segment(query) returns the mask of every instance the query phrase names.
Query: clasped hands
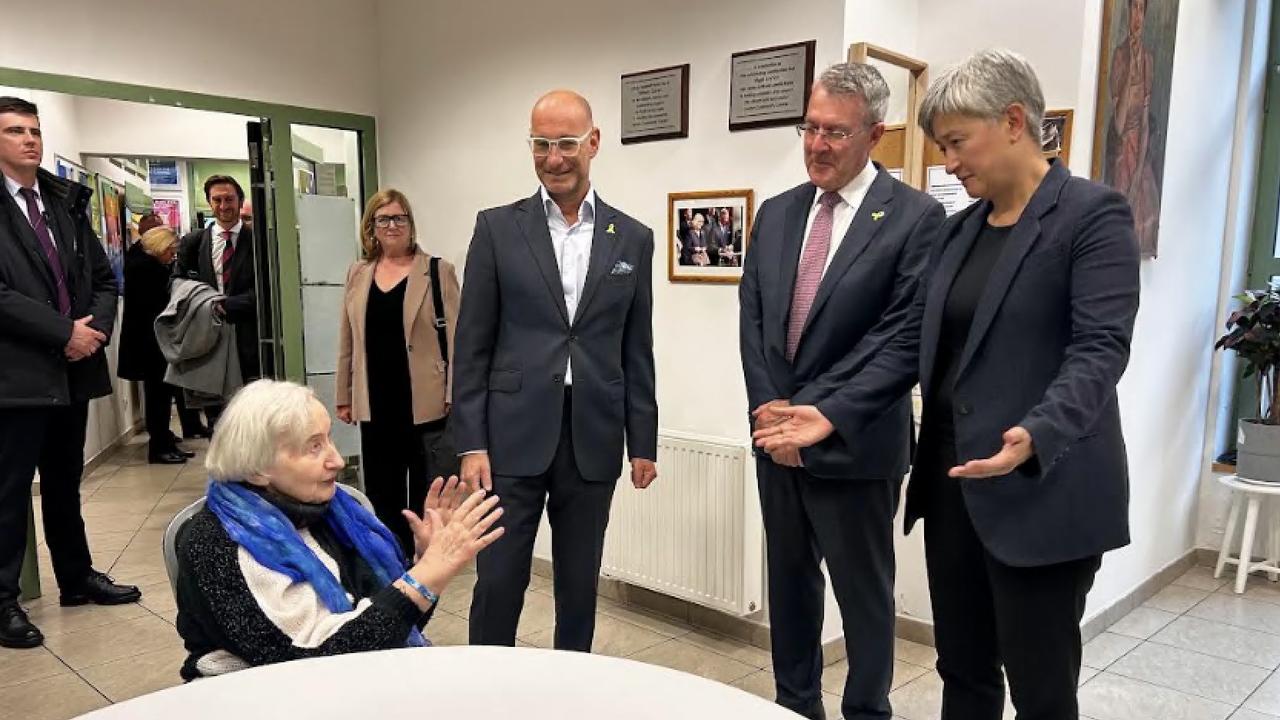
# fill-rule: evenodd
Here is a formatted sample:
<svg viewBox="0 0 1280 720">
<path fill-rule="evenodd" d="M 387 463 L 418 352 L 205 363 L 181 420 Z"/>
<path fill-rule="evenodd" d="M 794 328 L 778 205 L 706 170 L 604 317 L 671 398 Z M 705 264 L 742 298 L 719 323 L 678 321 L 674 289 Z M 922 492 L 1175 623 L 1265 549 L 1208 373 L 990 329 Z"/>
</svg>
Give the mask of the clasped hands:
<svg viewBox="0 0 1280 720">
<path fill-rule="evenodd" d="M 790 467 L 800 467 L 799 448 L 812 446 L 833 434 L 836 427 L 813 405 L 792 406 L 788 400 L 779 399 L 761 405 L 752 412 L 754 424 L 753 438 L 755 445 L 767 452 L 776 463 Z M 1007 475 L 1032 457 L 1034 450 L 1031 434 L 1022 426 L 1016 426 L 1003 433 L 1003 448 L 990 458 L 967 461 L 950 469 L 947 475 L 957 478 L 987 478 Z"/>
</svg>

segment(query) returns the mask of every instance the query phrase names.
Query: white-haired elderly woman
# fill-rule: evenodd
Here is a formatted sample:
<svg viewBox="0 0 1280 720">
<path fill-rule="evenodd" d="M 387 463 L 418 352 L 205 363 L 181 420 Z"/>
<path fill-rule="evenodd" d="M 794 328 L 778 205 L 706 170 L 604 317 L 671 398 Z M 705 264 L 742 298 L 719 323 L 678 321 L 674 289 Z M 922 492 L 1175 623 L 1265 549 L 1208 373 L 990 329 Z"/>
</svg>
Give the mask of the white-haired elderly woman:
<svg viewBox="0 0 1280 720">
<path fill-rule="evenodd" d="M 1063 163 L 1041 156 L 1042 91 L 1032 67 L 1015 52 L 981 51 L 934 79 L 923 100 L 918 122 L 946 157 L 946 167 L 978 201 L 943 224 L 907 325 L 869 365 L 831 398 L 812 406 L 779 409 L 785 420 L 755 434 L 765 450 L 811 445 L 837 431 L 850 445 L 901 394 L 919 380 L 925 397 L 921 433 L 908 492 L 907 528 L 922 518 L 940 673 L 944 682 L 943 719 L 1000 719 L 1004 694 L 1002 667 L 1019 718 L 1074 720 L 1081 651 L 1079 624 L 1102 554 L 1129 543 L 1127 462 L 1115 389 L 1126 366 L 1139 296 L 1139 256 L 1132 215 L 1126 199 L 1110 188 L 1071 175 Z"/>
<path fill-rule="evenodd" d="M 190 655 L 180 671 L 187 680 L 235 669 L 315 656 L 426 645 L 421 631 L 449 581 L 481 550 L 502 535 L 502 528 L 490 529 L 502 513 L 496 496 L 485 498 L 482 490 L 466 496 L 456 478 L 432 483 L 421 518 L 404 510 L 415 537 L 415 557 L 407 563 L 390 531 L 335 482 L 344 462 L 329 437 L 330 416 L 309 388 L 283 381 L 259 380 L 239 390 L 217 423 L 205 461 L 210 477 L 206 506 L 183 526 L 178 536 L 177 628 Z"/>
</svg>

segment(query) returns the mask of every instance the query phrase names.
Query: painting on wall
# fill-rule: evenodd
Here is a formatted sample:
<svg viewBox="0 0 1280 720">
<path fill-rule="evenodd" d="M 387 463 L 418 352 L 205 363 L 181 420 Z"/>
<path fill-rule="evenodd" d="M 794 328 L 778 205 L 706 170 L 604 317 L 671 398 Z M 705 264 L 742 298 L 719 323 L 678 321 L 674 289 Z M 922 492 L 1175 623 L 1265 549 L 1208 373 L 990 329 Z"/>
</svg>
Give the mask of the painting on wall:
<svg viewBox="0 0 1280 720">
<path fill-rule="evenodd" d="M 116 276 L 118 285 L 123 291 L 123 225 L 124 187 L 104 177 L 99 176 L 102 214 L 101 238 L 110 264 Z"/>
<path fill-rule="evenodd" d="M 1123 192 L 1131 204 L 1142 257 L 1157 256 L 1162 183 L 1166 148 L 1171 83 L 1179 0 L 1104 0 L 1096 119 L 1093 150 L 1093 177 Z"/>
</svg>

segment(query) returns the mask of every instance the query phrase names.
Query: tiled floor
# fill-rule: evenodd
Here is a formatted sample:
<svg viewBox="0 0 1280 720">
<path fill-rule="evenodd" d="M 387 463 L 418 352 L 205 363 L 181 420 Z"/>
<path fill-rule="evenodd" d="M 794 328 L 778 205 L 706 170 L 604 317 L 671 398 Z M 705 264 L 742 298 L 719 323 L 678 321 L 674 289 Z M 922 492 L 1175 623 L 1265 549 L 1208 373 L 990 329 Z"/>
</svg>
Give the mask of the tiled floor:
<svg viewBox="0 0 1280 720">
<path fill-rule="evenodd" d="M 96 469 L 84 482 L 84 512 L 96 563 L 122 581 L 141 585 L 145 596 L 140 604 L 118 607 L 60 608 L 46 548 L 38 547 L 44 596 L 30 604 L 31 616 L 48 638 L 43 648 L 21 651 L 0 649 L 0 716 L 36 720 L 69 718 L 101 706 L 180 683 L 176 670 L 185 656 L 173 625 L 176 613 L 160 554 L 161 535 L 171 515 L 201 495 L 205 482 L 199 459 L 183 466 L 146 466 L 144 444 L 136 441 Z M 1280 586 L 1254 579 L 1243 596 L 1237 596 L 1207 568 L 1195 568 L 1090 643 L 1085 650 L 1080 717 L 1101 720 L 1280 720 Z M 601 599 L 594 651 L 659 664 L 724 682 L 771 699 L 774 684 L 768 652 L 647 611 Z M 930 647 L 898 641 L 891 699 L 899 720 L 937 719 L 942 684 L 932 666 L 936 656 Z M 444 645 L 465 643 L 472 576 L 461 576 L 451 586 L 427 631 L 435 643 Z M 552 641 L 553 609 L 549 580 L 534 576 L 518 632 L 521 644 L 545 647 Z M 826 669 L 823 679 L 828 717 L 839 718 L 839 693 L 847 667 L 843 661 Z"/>
</svg>

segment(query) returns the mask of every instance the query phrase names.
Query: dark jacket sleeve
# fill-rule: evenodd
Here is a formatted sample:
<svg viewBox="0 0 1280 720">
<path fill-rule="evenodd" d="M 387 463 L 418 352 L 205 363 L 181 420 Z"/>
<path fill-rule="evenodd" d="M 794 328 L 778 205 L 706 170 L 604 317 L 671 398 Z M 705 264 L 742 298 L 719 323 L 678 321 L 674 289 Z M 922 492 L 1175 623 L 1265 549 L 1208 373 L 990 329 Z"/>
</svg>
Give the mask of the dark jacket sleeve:
<svg viewBox="0 0 1280 720">
<path fill-rule="evenodd" d="M 760 271 L 759 250 L 746 252 L 743 273 L 739 287 L 740 313 L 740 349 L 749 407 L 749 411 L 765 403 L 782 397 L 769 374 L 764 345 L 763 308 L 759 275 Z M 765 201 L 752 228 L 749 247 L 756 250 L 761 219 L 767 216 L 773 206 L 772 201 Z"/>
<path fill-rule="evenodd" d="M 0 280 L 0 333 L 6 336 L 20 338 L 31 343 L 59 350 L 64 348 L 71 337 L 73 329 L 73 321 L 61 315 L 57 310 L 10 287 Z"/>
<path fill-rule="evenodd" d="M 1070 296 L 1071 340 L 1067 346 L 1059 372 L 1044 394 L 1043 400 L 1029 411 L 1020 424 L 1030 433 L 1041 472 L 1046 474 L 1070 443 L 1086 435 L 1095 424 L 1126 367 L 1140 293 L 1140 257 L 1129 203 L 1119 193 L 1107 190 L 1081 216 L 1071 241 Z"/>
<path fill-rule="evenodd" d="M 450 420 L 458 453 L 488 449 L 488 377 L 497 336 L 501 300 L 499 293 L 496 260 L 491 233 L 485 213 L 477 214 L 476 225 L 467 255 L 454 350 L 453 401 Z"/>
<path fill-rule="evenodd" d="M 424 616 L 415 604 L 390 584 L 371 598 L 372 604 L 316 648 L 297 647 L 261 610 L 246 583 L 239 564 L 238 547 L 226 534 L 215 516 L 202 512 L 192 517 L 179 539 L 177 550 L 179 569 L 178 595 L 179 613 L 178 629 L 190 651 L 207 650 L 214 644 L 255 666 L 303 658 L 404 647 L 411 628 Z"/>
<path fill-rule="evenodd" d="M 845 358 L 835 364 L 824 373 L 796 392 L 792 399 L 793 405 L 812 405 L 824 399 L 843 386 L 901 331 L 909 316 L 932 249 L 945 216 L 942 205 L 930 201 L 913 227 L 899 257 L 892 296 L 883 316 L 858 342 Z"/>
<path fill-rule="evenodd" d="M 626 435 L 628 455 L 632 459 L 657 460 L 658 409 L 656 399 L 655 365 L 653 351 L 652 312 L 652 259 L 654 252 L 653 231 L 646 228 L 645 244 L 640 256 L 636 289 L 627 317 L 623 338 L 622 363 L 626 386 Z"/>
</svg>

